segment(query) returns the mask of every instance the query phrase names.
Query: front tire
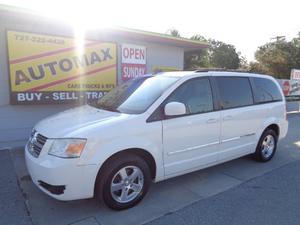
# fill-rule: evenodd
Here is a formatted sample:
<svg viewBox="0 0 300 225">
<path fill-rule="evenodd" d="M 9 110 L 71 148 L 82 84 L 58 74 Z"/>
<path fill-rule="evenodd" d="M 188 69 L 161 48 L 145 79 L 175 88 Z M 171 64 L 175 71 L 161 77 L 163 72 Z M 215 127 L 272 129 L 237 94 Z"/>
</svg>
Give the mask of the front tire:
<svg viewBox="0 0 300 225">
<path fill-rule="evenodd" d="M 133 207 L 141 201 L 148 191 L 151 180 L 150 170 L 147 163 L 141 158 L 133 154 L 127 154 L 125 153 L 116 158 L 113 159 L 104 167 L 102 172 L 98 175 L 96 187 L 97 196 L 101 196 L 107 206 L 112 209 L 117 210 L 121 210 Z"/>
<path fill-rule="evenodd" d="M 276 151 L 277 147 L 278 136 L 277 135 L 274 130 L 270 129 L 268 130 L 266 130 L 262 135 L 258 143 L 256 150 L 255 154 L 254 152 L 254 157 L 257 161 L 264 162 L 270 161 L 273 157 Z"/>
</svg>

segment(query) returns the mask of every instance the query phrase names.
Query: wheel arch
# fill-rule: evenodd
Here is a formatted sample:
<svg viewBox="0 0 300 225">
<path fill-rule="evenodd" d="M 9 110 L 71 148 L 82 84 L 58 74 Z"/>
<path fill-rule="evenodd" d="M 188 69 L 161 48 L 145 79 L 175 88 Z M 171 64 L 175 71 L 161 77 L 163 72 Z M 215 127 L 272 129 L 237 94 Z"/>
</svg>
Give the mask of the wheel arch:
<svg viewBox="0 0 300 225">
<path fill-rule="evenodd" d="M 124 154 L 134 154 L 140 157 L 146 162 L 150 169 L 152 179 L 155 179 L 156 175 L 156 163 L 155 158 L 152 156 L 153 155 L 146 150 L 141 148 L 128 148 L 130 149 L 125 149 L 117 152 L 107 158 L 101 166 L 99 170 L 99 172 L 112 160 L 116 157 L 120 157 Z"/>
<path fill-rule="evenodd" d="M 106 159 L 102 165 L 100 167 L 97 174 L 95 182 L 94 187 L 94 194 L 95 192 L 96 186 L 99 182 L 96 181 L 97 179 L 101 179 L 101 173 L 108 164 L 116 158 L 118 157 L 122 157 L 122 155 L 127 154 L 134 154 L 142 158 L 146 162 L 150 169 L 151 177 L 154 180 L 156 177 L 157 169 L 157 165 L 155 159 L 152 154 L 148 151 L 144 149 L 140 148 L 130 148 L 122 150 L 116 152 Z"/>
<path fill-rule="evenodd" d="M 269 125 L 264 129 L 263 133 L 267 130 L 271 129 L 272 130 L 277 134 L 277 137 L 279 137 L 280 133 L 280 128 L 278 124 L 274 123 L 273 123 Z"/>
<path fill-rule="evenodd" d="M 276 148 L 277 143 L 280 132 L 280 128 L 278 124 L 274 123 L 272 123 L 267 126 L 266 127 L 261 134 L 257 144 L 256 149 L 253 155 L 253 158 L 258 161 L 261 162 L 266 162 L 272 159 L 273 156 L 275 154 Z M 269 158 L 264 158 L 262 151 L 262 150 L 261 146 L 263 141 L 265 137 L 264 135 L 265 135 L 268 130 L 274 131 L 277 136 L 277 139 L 275 136 L 275 143 L 274 148 L 271 156 L 266 156 Z"/>
</svg>

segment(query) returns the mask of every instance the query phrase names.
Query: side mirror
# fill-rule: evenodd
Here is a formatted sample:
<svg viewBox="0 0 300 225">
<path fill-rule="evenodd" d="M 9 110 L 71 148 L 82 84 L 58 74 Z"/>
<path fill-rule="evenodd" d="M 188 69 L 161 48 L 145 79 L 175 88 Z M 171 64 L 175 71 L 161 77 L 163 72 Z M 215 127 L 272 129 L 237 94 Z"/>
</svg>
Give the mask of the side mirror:
<svg viewBox="0 0 300 225">
<path fill-rule="evenodd" d="M 165 115 L 168 116 L 175 116 L 182 115 L 186 114 L 186 107 L 183 103 L 177 102 L 171 102 L 167 104 L 166 104 L 164 108 Z"/>
</svg>

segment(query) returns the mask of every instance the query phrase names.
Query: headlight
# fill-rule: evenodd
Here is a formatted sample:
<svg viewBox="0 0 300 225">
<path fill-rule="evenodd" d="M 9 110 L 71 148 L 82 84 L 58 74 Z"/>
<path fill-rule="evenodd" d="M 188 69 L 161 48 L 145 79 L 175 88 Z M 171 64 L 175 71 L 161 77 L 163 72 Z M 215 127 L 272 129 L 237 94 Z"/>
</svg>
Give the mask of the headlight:
<svg viewBox="0 0 300 225">
<path fill-rule="evenodd" d="M 86 143 L 86 139 L 54 139 L 53 143 L 48 153 L 50 155 L 51 155 L 63 158 L 79 158 L 84 148 Z"/>
</svg>

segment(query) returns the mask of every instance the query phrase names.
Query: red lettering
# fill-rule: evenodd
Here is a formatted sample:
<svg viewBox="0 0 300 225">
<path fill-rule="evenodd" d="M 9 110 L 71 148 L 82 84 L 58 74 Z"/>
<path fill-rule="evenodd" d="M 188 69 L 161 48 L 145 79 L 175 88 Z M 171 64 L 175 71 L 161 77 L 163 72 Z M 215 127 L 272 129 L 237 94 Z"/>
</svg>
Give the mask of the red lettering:
<svg viewBox="0 0 300 225">
<path fill-rule="evenodd" d="M 145 57 L 145 51 L 141 49 L 140 50 L 140 59 L 143 59 L 144 61 Z"/>
</svg>

